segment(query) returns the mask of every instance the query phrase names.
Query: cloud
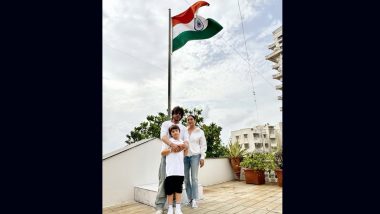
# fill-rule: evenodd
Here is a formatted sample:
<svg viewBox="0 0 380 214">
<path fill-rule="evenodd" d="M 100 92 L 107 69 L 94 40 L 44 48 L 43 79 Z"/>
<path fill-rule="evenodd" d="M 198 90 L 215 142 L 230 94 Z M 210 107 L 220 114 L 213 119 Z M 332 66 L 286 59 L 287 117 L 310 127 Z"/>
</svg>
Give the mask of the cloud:
<svg viewBox="0 0 380 214">
<path fill-rule="evenodd" d="M 256 39 L 259 40 L 272 35 L 272 32 L 282 25 L 282 24 L 281 20 L 275 19 L 277 20 L 273 20 L 270 24 L 270 26 L 268 26 L 261 30 L 263 31 L 258 35 Z"/>
<path fill-rule="evenodd" d="M 267 46 L 273 42 L 272 32 L 276 27 L 281 25 L 281 0 L 257 1 L 239 0 L 241 16 L 236 1 L 209 0 L 210 6 L 201 8 L 199 12 L 203 17 L 214 19 L 223 26 L 223 30 L 215 36 L 206 40 L 191 41 L 172 54 L 172 107 L 178 105 L 188 108 L 202 108 L 206 124 L 213 122 L 222 127 L 222 143 L 228 143 L 230 131 L 253 126 L 257 123 L 276 123 L 281 121 L 280 103 L 277 99 L 279 92 L 274 88 L 279 82 L 271 78 L 274 73 L 271 62 L 265 60 L 265 56 L 270 53 Z M 184 1 L 153 0 L 141 1 L 128 1 L 115 0 L 111 1 L 103 1 L 103 154 L 125 145 L 126 135 L 143 121 L 151 114 L 155 115 L 159 112 L 166 112 L 167 107 L 168 43 L 168 8 L 171 8 L 172 16 L 180 13 L 190 6 Z M 243 20 L 246 42 L 242 34 L 241 15 Z M 248 65 L 245 44 L 247 45 L 250 67 Z M 253 87 L 256 95 L 253 97 Z M 196 2 L 188 0 L 190 4 Z"/>
</svg>

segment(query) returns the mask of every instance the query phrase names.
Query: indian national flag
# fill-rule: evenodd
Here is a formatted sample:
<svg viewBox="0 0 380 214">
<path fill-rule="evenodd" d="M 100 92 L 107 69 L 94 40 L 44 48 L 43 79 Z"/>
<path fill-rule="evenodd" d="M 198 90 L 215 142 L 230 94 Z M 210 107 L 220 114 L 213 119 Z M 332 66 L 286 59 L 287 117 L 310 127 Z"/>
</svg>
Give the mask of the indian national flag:
<svg viewBox="0 0 380 214">
<path fill-rule="evenodd" d="M 173 37 L 173 52 L 178 49 L 185 45 L 188 41 L 192 40 L 196 40 L 207 39 L 215 35 L 224 28 L 214 20 L 210 18 L 206 19 L 196 14 L 198 9 L 203 6 L 209 6 L 209 3 L 202 1 L 198 1 L 192 5 L 192 6 L 182 13 L 172 17 Z"/>
</svg>

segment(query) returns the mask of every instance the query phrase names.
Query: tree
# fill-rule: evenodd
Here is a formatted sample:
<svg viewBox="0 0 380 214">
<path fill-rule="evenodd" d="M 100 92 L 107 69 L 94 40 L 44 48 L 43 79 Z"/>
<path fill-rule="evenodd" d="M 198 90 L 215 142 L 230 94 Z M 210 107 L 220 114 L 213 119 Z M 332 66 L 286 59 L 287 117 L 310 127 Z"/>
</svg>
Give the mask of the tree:
<svg viewBox="0 0 380 214">
<path fill-rule="evenodd" d="M 211 125 L 203 125 L 202 128 L 205 134 L 207 145 L 206 157 L 225 157 L 227 153 L 227 149 L 221 144 L 220 131 L 221 133 L 222 128 L 214 123 L 209 124 Z"/>
<path fill-rule="evenodd" d="M 127 139 L 124 143 L 130 144 L 134 143 L 143 139 L 154 138 L 160 138 L 160 129 L 161 125 L 164 121 L 168 120 L 168 116 L 161 112 L 156 116 L 152 115 L 148 115 L 147 117 L 147 121 L 142 122 L 139 126 L 133 128 L 135 129 L 131 131 L 129 135 L 126 135 Z"/>
<path fill-rule="evenodd" d="M 220 137 L 220 133 L 222 128 L 214 123 L 212 123 L 209 125 L 204 124 L 204 119 L 201 114 L 203 110 L 195 108 L 191 109 L 184 109 L 184 116 L 182 120 L 183 125 L 187 126 L 187 116 L 191 114 L 196 117 L 196 125 L 202 128 L 205 134 L 207 145 L 206 157 L 224 157 L 226 154 L 226 148 L 222 146 Z M 142 122 L 139 126 L 135 127 L 130 133 L 126 135 L 127 139 L 125 142 L 128 144 L 131 144 L 144 139 L 153 138 L 160 138 L 160 130 L 161 124 L 165 121 L 169 119 L 167 115 L 161 112 L 157 116 L 151 115 L 147 115 L 147 121 Z"/>
<path fill-rule="evenodd" d="M 192 110 L 184 109 L 184 113 L 185 113 L 183 118 L 185 119 L 182 119 L 182 124 L 185 126 L 187 126 L 187 122 L 186 118 L 190 115 L 192 115 L 196 117 L 196 124 L 194 125 L 201 127 L 204 125 L 204 119 L 201 114 L 202 114 L 203 109 L 202 111 L 202 109 L 193 108 Z"/>
</svg>

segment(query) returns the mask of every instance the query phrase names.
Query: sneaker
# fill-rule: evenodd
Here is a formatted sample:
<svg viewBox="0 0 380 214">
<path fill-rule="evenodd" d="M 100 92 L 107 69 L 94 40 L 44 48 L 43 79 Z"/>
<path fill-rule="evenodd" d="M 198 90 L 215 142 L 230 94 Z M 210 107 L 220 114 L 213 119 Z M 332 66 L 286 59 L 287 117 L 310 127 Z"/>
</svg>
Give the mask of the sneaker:
<svg viewBox="0 0 380 214">
<path fill-rule="evenodd" d="M 186 201 L 185 206 L 191 206 L 191 204 L 192 200 L 191 200 L 187 202 Z"/>
<path fill-rule="evenodd" d="M 167 214 L 173 214 L 173 209 L 168 209 L 168 210 Z"/>
<path fill-rule="evenodd" d="M 175 214 L 183 214 L 181 210 L 177 210 L 176 208 Z"/>
<path fill-rule="evenodd" d="M 163 210 L 157 210 L 155 214 L 163 214 Z"/>
<path fill-rule="evenodd" d="M 191 206 L 193 207 L 191 208 L 198 208 L 198 206 L 196 200 L 192 200 Z"/>
</svg>

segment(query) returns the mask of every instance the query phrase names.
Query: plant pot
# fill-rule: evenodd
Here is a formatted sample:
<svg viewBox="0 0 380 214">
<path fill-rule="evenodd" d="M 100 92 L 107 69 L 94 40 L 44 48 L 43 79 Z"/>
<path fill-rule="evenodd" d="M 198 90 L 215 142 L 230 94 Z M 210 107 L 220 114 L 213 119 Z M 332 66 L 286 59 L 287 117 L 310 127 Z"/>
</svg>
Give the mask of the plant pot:
<svg viewBox="0 0 380 214">
<path fill-rule="evenodd" d="M 241 169 L 240 164 L 240 158 L 230 158 L 230 162 L 233 172 L 235 176 L 235 180 L 240 180 L 240 173 Z"/>
<path fill-rule="evenodd" d="M 263 170 L 259 170 L 247 169 L 248 168 L 244 169 L 245 177 L 247 185 L 248 184 L 254 184 L 258 185 L 265 184 L 265 175 Z"/>
<path fill-rule="evenodd" d="M 283 179 L 282 174 L 282 169 L 275 169 L 275 174 L 276 172 L 278 186 L 282 187 L 282 183 Z"/>
</svg>

